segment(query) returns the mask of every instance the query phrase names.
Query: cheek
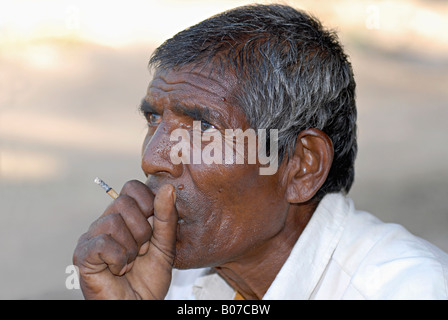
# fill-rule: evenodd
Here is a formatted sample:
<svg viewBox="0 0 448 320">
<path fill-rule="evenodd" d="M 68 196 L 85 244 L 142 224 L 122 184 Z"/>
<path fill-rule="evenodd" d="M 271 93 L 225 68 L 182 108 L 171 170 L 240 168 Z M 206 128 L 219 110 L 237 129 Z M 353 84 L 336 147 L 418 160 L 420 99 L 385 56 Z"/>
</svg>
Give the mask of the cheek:
<svg viewBox="0 0 448 320">
<path fill-rule="evenodd" d="M 221 207 L 232 207 L 234 208 L 241 207 L 245 202 L 242 197 L 247 196 L 251 198 L 257 198 L 256 192 L 257 184 L 259 179 L 258 170 L 254 165 L 212 165 L 206 166 L 196 165 L 191 165 L 190 170 L 193 183 L 196 189 L 212 202 Z"/>
<path fill-rule="evenodd" d="M 278 232 L 282 224 L 281 212 L 285 211 L 284 204 L 279 198 L 276 188 L 277 184 L 277 177 L 260 176 L 256 165 L 238 165 L 226 166 L 222 165 L 212 166 L 190 165 L 187 170 L 190 180 L 181 191 L 188 211 L 194 218 L 194 222 L 179 228 L 177 248 L 179 265 L 193 267 L 219 265 L 243 255 L 266 241 Z"/>
<path fill-rule="evenodd" d="M 195 186 L 204 199 L 200 206 L 207 208 L 207 221 L 210 227 L 224 238 L 233 237 L 237 235 L 244 237 L 249 233 L 253 235 L 259 233 L 261 237 L 270 236 L 281 228 L 287 216 L 283 214 L 288 205 L 282 198 L 277 176 L 260 176 L 257 165 L 238 165 L 226 166 L 222 165 L 214 168 L 207 168 L 196 172 L 192 169 L 192 175 Z"/>
</svg>

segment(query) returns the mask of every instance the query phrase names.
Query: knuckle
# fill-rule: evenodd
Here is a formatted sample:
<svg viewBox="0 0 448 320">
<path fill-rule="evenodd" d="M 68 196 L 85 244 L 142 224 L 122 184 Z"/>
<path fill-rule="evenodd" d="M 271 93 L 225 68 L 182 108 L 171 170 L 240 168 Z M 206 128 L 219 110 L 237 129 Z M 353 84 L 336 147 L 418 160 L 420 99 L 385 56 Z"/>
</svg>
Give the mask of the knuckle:
<svg viewBox="0 0 448 320">
<path fill-rule="evenodd" d="M 117 204 L 117 208 L 120 213 L 119 214 L 122 221 L 129 229 L 134 237 L 136 241 L 139 245 L 148 240 L 151 232 L 151 228 L 144 215 L 139 208 L 134 199 L 128 196 L 121 196 L 115 201 L 119 201 Z"/>
<path fill-rule="evenodd" d="M 127 194 L 121 194 L 118 198 L 114 200 L 114 201 L 116 205 L 127 204 L 134 201 L 132 197 Z"/>
<path fill-rule="evenodd" d="M 111 257 L 119 261 L 127 259 L 127 251 L 123 246 L 119 245 L 113 245 L 114 241 L 112 236 L 109 234 L 101 234 L 92 239 L 91 250 L 97 252 L 101 254 L 107 253 Z"/>
<path fill-rule="evenodd" d="M 124 184 L 122 189 L 121 194 L 126 194 L 131 193 L 138 188 L 141 184 L 141 182 L 137 180 L 131 180 L 129 181 L 128 181 Z"/>
<path fill-rule="evenodd" d="M 81 265 L 83 260 L 85 259 L 86 247 L 90 238 L 89 233 L 86 232 L 80 237 L 74 251 L 72 258 L 73 264 L 77 266 Z"/>
<path fill-rule="evenodd" d="M 80 245 L 79 245 L 75 248 L 72 259 L 73 264 L 79 267 L 80 263 L 81 265 L 82 257 L 81 259 Z"/>
<path fill-rule="evenodd" d="M 91 240 L 94 245 L 91 247 L 95 247 L 98 248 L 100 250 L 104 249 L 104 248 L 109 240 L 110 237 L 112 237 L 108 234 L 103 233 L 98 235 Z"/>
<path fill-rule="evenodd" d="M 125 214 L 130 210 L 134 210 L 138 207 L 135 201 L 131 196 L 124 194 L 120 195 L 116 200 L 115 198 L 114 204 L 118 212 Z"/>
<path fill-rule="evenodd" d="M 102 217 L 93 223 L 90 228 L 88 232 L 88 238 L 85 246 L 86 250 L 92 249 L 101 251 L 106 247 L 108 242 L 116 237 L 120 238 L 123 232 L 124 227 L 124 223 L 122 218 L 119 213 L 112 213 L 108 215 L 103 217 Z"/>
<path fill-rule="evenodd" d="M 107 215 L 100 218 L 93 223 L 92 224 L 89 229 L 89 232 L 92 238 L 102 234 L 113 234 L 117 232 L 121 227 L 122 223 L 122 219 L 120 214 L 118 213 L 111 213 Z"/>
</svg>

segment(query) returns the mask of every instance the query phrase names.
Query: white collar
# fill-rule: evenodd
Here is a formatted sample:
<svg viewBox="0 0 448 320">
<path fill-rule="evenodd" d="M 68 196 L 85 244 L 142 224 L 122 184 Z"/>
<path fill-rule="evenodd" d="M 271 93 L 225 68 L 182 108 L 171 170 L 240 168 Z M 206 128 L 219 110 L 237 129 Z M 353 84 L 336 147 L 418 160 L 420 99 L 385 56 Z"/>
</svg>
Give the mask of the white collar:
<svg viewBox="0 0 448 320">
<path fill-rule="evenodd" d="M 322 199 L 309 222 L 293 248 L 290 255 L 281 269 L 263 298 L 267 300 L 278 299 L 309 299 L 324 272 L 341 237 L 347 218 L 349 212 L 354 209 L 352 201 L 341 194 L 328 194 Z"/>
<path fill-rule="evenodd" d="M 328 194 L 321 201 L 303 232 L 294 246 L 288 258 L 279 272 L 263 298 L 267 300 L 282 299 L 309 299 L 315 289 L 325 270 L 340 239 L 348 216 L 355 209 L 352 201 L 341 194 Z M 188 270 L 173 270 L 173 282 L 166 299 L 233 299 L 235 292 L 218 274 L 215 269 L 204 268 Z"/>
</svg>

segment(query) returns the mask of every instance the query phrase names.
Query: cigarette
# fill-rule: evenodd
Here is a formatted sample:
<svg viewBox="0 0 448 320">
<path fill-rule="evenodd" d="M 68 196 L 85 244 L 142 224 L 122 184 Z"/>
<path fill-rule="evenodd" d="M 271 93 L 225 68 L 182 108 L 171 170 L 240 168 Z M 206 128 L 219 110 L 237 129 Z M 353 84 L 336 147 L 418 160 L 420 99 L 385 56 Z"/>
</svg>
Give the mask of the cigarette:
<svg viewBox="0 0 448 320">
<path fill-rule="evenodd" d="M 100 178 L 96 177 L 94 180 L 94 182 L 103 188 L 109 196 L 110 196 L 114 199 L 116 199 L 118 197 L 118 193 L 112 188 L 108 185 L 102 180 Z"/>
</svg>

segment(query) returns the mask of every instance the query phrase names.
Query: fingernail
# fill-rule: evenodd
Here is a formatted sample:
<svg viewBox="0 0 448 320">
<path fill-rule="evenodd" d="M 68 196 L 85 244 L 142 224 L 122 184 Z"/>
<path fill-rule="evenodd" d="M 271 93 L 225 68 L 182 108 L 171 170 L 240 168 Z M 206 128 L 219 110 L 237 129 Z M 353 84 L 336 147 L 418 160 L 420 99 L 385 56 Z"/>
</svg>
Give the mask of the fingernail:
<svg viewBox="0 0 448 320">
<path fill-rule="evenodd" d="M 150 246 L 150 242 L 148 241 L 144 243 L 140 248 L 138 254 L 140 256 L 145 255 L 148 251 Z"/>
<path fill-rule="evenodd" d="M 176 192 L 174 188 L 173 188 L 172 192 L 173 202 L 174 204 L 176 201 L 176 196 L 177 198 L 176 193 Z"/>
<path fill-rule="evenodd" d="M 127 267 L 127 265 L 125 265 L 121 270 L 118 275 L 121 276 L 122 276 L 126 273 Z"/>
</svg>

